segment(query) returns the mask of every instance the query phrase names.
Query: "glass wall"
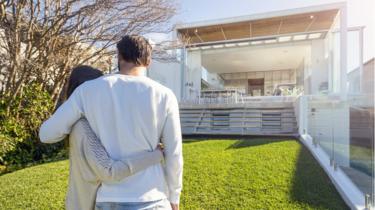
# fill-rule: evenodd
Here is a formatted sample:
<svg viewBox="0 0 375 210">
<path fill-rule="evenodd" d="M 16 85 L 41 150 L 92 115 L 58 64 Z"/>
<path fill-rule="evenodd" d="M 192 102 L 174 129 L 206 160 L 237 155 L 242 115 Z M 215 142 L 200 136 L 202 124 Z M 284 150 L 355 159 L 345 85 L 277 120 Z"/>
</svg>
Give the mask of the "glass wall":
<svg viewBox="0 0 375 210">
<path fill-rule="evenodd" d="M 374 166 L 373 158 L 374 152 L 374 106 L 372 100 L 367 96 L 361 94 L 356 96 L 349 96 L 347 100 L 342 100 L 338 97 L 330 96 L 325 97 L 321 96 L 312 97 L 308 97 L 307 104 L 307 114 L 308 118 L 307 127 L 307 132 L 312 138 L 314 143 L 323 149 L 330 159 L 331 166 L 342 170 L 364 194 L 371 196 L 374 176 L 373 172 Z"/>
<path fill-rule="evenodd" d="M 328 155 L 331 167 L 344 173 L 361 192 L 367 206 L 374 208 L 374 110 L 374 59 L 363 63 L 361 55 L 362 45 L 361 37 L 362 33 L 359 28 L 358 30 L 349 31 L 347 35 L 348 39 L 347 50 L 347 74 L 346 76 L 347 94 L 343 97 L 340 86 L 342 77 L 340 70 L 340 63 L 335 56 L 338 56 L 336 51 L 339 47 L 333 45 L 341 44 L 336 39 L 341 35 L 337 32 L 332 32 L 331 61 L 331 83 L 332 91 L 326 95 L 303 96 L 306 104 L 300 107 L 306 112 L 299 112 L 307 117 L 306 123 L 303 125 L 307 134 L 311 136 L 314 144 Z"/>
</svg>

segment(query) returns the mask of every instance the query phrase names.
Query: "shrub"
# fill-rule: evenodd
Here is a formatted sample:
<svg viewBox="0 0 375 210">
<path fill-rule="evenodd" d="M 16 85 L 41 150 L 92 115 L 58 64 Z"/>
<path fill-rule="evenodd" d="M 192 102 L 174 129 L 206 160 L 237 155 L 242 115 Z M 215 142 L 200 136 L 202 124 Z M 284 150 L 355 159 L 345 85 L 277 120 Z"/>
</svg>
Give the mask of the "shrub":
<svg viewBox="0 0 375 210">
<path fill-rule="evenodd" d="M 1 164 L 4 172 L 4 165 L 6 170 L 22 167 L 33 162 L 40 161 L 47 159 L 58 153 L 63 147 L 63 143 L 52 144 L 52 145 L 43 144 L 39 141 L 38 132 L 41 124 L 50 114 L 53 110 L 53 103 L 48 93 L 39 85 L 35 83 L 24 88 L 23 93 L 15 99 L 9 100 L 5 97 L 2 98 L 0 102 L 0 163 Z"/>
</svg>

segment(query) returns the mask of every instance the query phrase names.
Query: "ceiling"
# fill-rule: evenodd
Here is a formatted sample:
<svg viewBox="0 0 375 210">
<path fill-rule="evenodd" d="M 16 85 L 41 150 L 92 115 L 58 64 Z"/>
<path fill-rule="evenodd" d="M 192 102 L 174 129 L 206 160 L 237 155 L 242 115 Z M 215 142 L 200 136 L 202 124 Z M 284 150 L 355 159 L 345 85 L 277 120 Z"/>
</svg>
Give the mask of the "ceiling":
<svg viewBox="0 0 375 210">
<path fill-rule="evenodd" d="M 274 36 L 297 33 L 303 33 L 321 31 L 326 31 L 331 28 L 338 13 L 338 10 L 330 10 L 317 12 L 313 12 L 294 15 L 282 16 L 275 17 L 256 20 L 238 22 L 234 23 L 222 24 L 178 29 L 179 36 L 184 40 L 190 44 L 200 44 L 209 42 L 228 41 L 233 40 Z"/>
<path fill-rule="evenodd" d="M 310 47 L 307 43 L 302 44 L 286 45 L 273 45 L 254 47 L 255 46 L 245 47 L 238 47 L 226 49 L 214 49 L 202 51 L 202 64 L 209 72 L 220 73 L 248 72 L 253 71 L 264 71 L 277 70 L 294 69 L 298 67 L 298 66 L 309 51 Z"/>
</svg>

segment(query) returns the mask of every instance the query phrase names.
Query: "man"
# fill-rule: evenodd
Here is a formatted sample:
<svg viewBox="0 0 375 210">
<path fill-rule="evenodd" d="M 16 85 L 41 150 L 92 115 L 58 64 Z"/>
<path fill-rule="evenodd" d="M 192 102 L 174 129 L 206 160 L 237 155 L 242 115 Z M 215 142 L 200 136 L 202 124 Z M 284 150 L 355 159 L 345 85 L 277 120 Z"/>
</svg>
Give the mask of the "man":
<svg viewBox="0 0 375 210">
<path fill-rule="evenodd" d="M 85 117 L 111 157 L 117 159 L 133 156 L 145 151 L 155 150 L 160 141 L 164 144 L 165 166 L 158 164 L 117 182 L 103 182 L 97 193 L 96 208 L 101 209 L 178 209 L 182 183 L 182 170 L 183 166 L 181 130 L 179 116 L 179 111 L 177 99 L 171 90 L 148 78 L 144 74 L 151 61 L 151 54 L 152 48 L 145 38 L 138 36 L 125 36 L 117 45 L 118 53 L 119 73 L 105 76 L 86 82 L 77 88 L 69 98 L 40 128 L 40 138 L 42 142 L 53 143 L 63 139 L 69 134 L 74 123 L 82 117 Z M 168 198 L 170 203 L 165 204 Z"/>
</svg>

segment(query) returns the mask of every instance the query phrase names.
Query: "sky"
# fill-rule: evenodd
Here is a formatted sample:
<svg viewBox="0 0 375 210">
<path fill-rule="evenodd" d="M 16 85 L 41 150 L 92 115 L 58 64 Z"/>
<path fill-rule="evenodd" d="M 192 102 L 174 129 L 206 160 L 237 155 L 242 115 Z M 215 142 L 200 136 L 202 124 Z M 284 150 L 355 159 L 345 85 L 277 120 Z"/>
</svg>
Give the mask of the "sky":
<svg viewBox="0 0 375 210">
<path fill-rule="evenodd" d="M 228 0 L 179 0 L 180 5 L 180 9 L 179 13 L 176 18 L 176 21 L 187 22 L 204 21 L 202 20 L 217 19 L 231 17 L 240 16 L 273 11 L 288 9 L 299 7 L 307 6 L 316 4 L 319 2 L 336 2 L 331 0 Z"/>
<path fill-rule="evenodd" d="M 262 13 L 310 6 L 338 2 L 343 2 L 336 0 L 177 0 L 179 5 L 178 12 L 172 21 L 174 24 L 183 23 L 187 23 L 210 20 L 240 16 L 251 15 Z M 364 37 L 364 59 L 365 61 L 371 58 L 375 57 L 375 0 L 343 0 L 347 2 L 348 8 L 348 26 L 365 26 Z M 162 39 L 163 35 L 159 36 L 153 36 L 154 39 Z"/>
<path fill-rule="evenodd" d="M 337 2 L 342 2 L 344 1 L 332 0 L 177 0 L 180 8 L 175 18 L 174 22 L 192 22 L 232 17 L 241 16 L 274 11 L 290 9 Z M 368 22 L 369 16 L 364 17 L 365 13 L 374 17 L 375 5 L 375 0 L 345 0 L 348 4 L 348 25 L 356 25 L 360 23 Z M 373 17 L 371 23 L 375 23 Z"/>
</svg>

